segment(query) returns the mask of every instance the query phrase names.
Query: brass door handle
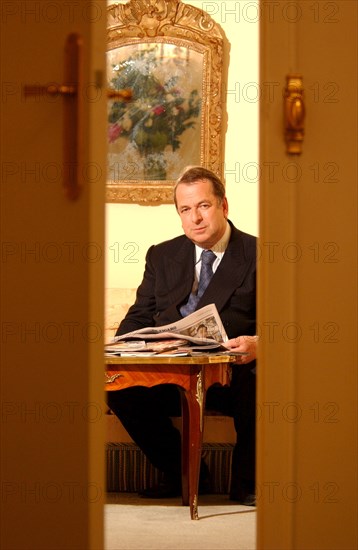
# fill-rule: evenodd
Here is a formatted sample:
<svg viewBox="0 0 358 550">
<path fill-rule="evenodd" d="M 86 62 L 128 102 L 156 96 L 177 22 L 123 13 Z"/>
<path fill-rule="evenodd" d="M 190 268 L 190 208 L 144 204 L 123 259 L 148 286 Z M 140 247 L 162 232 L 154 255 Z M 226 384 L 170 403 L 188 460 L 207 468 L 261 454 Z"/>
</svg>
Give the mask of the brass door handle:
<svg viewBox="0 0 358 550">
<path fill-rule="evenodd" d="M 82 53 L 83 47 L 82 39 L 78 33 L 72 33 L 67 36 L 65 47 L 64 78 L 64 84 L 59 84 L 53 83 L 46 85 L 25 85 L 23 88 L 23 93 L 25 97 L 48 95 L 54 96 L 59 95 L 63 96 L 64 100 L 63 137 L 63 184 L 66 194 L 69 199 L 74 200 L 78 198 L 80 194 L 81 184 L 81 175 L 83 168 L 83 137 L 82 112 L 83 92 L 82 94 L 83 80 Z"/>
<path fill-rule="evenodd" d="M 53 83 L 46 85 L 25 85 L 23 90 L 25 97 L 31 96 L 52 95 L 54 96 L 59 95 L 76 95 L 77 91 L 76 86 L 62 85 Z"/>
<path fill-rule="evenodd" d="M 61 85 L 54 83 L 46 85 L 24 85 L 24 95 L 29 96 L 54 95 L 52 96 L 61 95 L 77 95 L 77 90 L 76 86 L 65 85 Z M 132 96 L 131 90 L 127 89 L 122 90 L 108 89 L 107 92 L 107 98 L 114 100 L 121 100 L 123 101 L 130 100 Z"/>
<path fill-rule="evenodd" d="M 118 90 L 112 89 L 107 89 L 107 98 L 111 100 L 115 100 L 128 101 L 132 98 L 132 91 L 129 89 Z"/>
<path fill-rule="evenodd" d="M 286 150 L 288 154 L 301 154 L 304 135 L 305 103 L 304 103 L 302 77 L 299 75 L 288 75 L 286 78 L 286 87 L 284 97 L 284 108 L 285 132 Z"/>
<path fill-rule="evenodd" d="M 82 116 L 84 95 L 83 90 L 83 62 L 82 58 L 83 44 L 82 39 L 78 33 L 72 33 L 67 36 L 65 47 L 64 76 L 64 84 L 51 83 L 44 85 L 24 85 L 23 90 L 24 97 L 37 97 L 46 95 L 55 96 L 61 95 L 64 99 L 63 138 L 63 185 L 67 197 L 72 200 L 78 199 L 80 193 L 82 180 L 83 162 L 83 125 Z M 127 101 L 133 96 L 131 90 L 116 90 L 108 89 L 107 94 L 108 99 Z"/>
<path fill-rule="evenodd" d="M 287 120 L 291 129 L 298 130 L 303 129 L 304 111 L 304 104 L 302 98 L 299 94 L 292 94 L 289 98 L 287 105 Z"/>
</svg>

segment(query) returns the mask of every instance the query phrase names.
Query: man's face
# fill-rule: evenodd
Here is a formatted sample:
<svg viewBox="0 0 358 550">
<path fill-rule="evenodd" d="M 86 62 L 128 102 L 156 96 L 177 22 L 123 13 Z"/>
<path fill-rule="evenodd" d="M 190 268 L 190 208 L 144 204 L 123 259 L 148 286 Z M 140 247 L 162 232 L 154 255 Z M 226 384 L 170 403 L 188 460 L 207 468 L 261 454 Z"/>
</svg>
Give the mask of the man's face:
<svg viewBox="0 0 358 550">
<path fill-rule="evenodd" d="M 196 244 L 203 248 L 208 249 L 215 245 L 221 238 L 224 234 L 227 222 L 228 206 L 226 197 L 220 204 L 219 198 L 214 195 L 211 182 L 205 179 L 191 184 L 180 183 L 176 190 L 177 209 L 181 219 L 183 229 L 186 236 Z"/>
</svg>

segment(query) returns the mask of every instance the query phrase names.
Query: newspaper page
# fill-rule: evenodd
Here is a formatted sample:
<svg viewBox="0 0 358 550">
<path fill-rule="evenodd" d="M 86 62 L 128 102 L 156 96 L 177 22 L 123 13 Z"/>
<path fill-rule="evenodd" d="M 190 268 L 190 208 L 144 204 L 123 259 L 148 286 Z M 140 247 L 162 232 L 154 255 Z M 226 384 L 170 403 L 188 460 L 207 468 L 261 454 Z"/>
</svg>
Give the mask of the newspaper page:
<svg viewBox="0 0 358 550">
<path fill-rule="evenodd" d="M 225 350 L 224 342 L 228 341 L 228 338 L 215 304 L 210 304 L 179 320 L 174 323 L 158 327 L 147 327 L 140 329 L 115 337 L 110 343 L 105 346 L 105 351 L 109 353 L 132 354 L 147 352 L 147 354 L 167 353 L 172 354 L 188 354 L 194 347 L 196 351 L 208 351 Z"/>
<path fill-rule="evenodd" d="M 210 304 L 171 324 L 155 327 L 147 327 L 140 329 L 115 337 L 112 343 L 135 338 L 150 339 L 175 338 L 185 337 L 185 339 L 191 342 L 201 344 L 211 344 L 219 342 L 226 342 L 228 338 L 215 304 Z"/>
</svg>

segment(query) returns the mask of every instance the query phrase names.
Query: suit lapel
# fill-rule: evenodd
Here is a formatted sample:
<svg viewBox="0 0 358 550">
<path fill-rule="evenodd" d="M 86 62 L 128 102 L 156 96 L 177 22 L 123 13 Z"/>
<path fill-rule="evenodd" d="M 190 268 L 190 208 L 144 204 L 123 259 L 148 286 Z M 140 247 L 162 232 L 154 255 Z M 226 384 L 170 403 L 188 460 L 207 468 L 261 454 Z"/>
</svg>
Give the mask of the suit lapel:
<svg viewBox="0 0 358 550">
<path fill-rule="evenodd" d="M 191 291 L 194 278 L 195 256 L 195 246 L 190 240 L 184 237 L 182 246 L 178 249 L 175 250 L 175 256 L 168 255 L 164 257 L 165 269 L 168 285 L 171 290 L 171 301 L 175 304 L 181 303 Z M 191 258 L 191 262 L 187 260 Z"/>
<path fill-rule="evenodd" d="M 201 300 L 199 301 L 197 309 L 214 302 L 219 312 L 220 312 L 234 291 L 243 283 L 248 266 L 245 260 L 245 255 L 241 232 L 232 226 L 232 234 L 227 248 L 222 260 Z"/>
</svg>

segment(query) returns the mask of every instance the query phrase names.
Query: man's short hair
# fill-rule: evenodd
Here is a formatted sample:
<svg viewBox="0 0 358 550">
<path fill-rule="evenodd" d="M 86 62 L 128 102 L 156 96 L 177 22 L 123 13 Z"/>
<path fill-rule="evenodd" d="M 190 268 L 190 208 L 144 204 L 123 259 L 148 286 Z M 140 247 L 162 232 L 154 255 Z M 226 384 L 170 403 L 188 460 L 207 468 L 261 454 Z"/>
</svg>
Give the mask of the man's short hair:
<svg viewBox="0 0 358 550">
<path fill-rule="evenodd" d="M 225 197 L 225 189 L 224 185 L 218 176 L 212 171 L 200 166 L 191 166 L 186 169 L 177 180 L 174 187 L 174 200 L 175 206 L 177 206 L 176 193 L 177 188 L 179 184 L 192 184 L 200 181 L 206 180 L 211 181 L 214 195 L 219 198 L 220 203 Z"/>
</svg>

